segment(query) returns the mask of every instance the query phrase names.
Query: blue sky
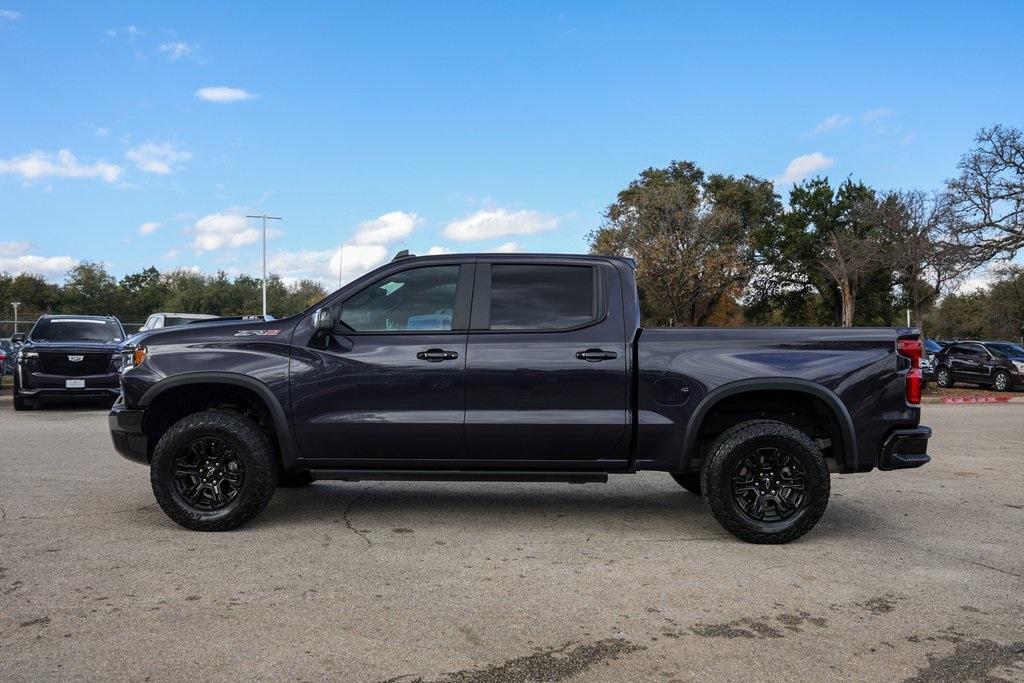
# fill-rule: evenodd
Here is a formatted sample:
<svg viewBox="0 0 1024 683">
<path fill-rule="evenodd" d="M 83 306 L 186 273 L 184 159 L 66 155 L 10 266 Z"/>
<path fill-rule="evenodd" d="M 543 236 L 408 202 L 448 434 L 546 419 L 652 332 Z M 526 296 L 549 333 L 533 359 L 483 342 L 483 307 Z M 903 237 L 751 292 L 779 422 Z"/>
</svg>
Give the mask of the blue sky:
<svg viewBox="0 0 1024 683">
<path fill-rule="evenodd" d="M 0 1 L 0 270 L 36 270 L 57 281 L 75 260 L 101 260 L 117 275 L 147 267 L 256 272 L 260 260 L 254 224 L 240 215 L 265 212 L 283 216 L 270 242 L 270 264 L 288 278 L 313 277 L 336 283 L 339 264 L 347 280 L 398 251 L 580 251 L 614 195 L 644 168 L 688 158 L 710 171 L 772 177 L 783 190 L 795 179 L 818 173 L 859 178 L 879 188 L 934 188 L 951 174 L 979 127 L 999 123 L 1024 126 L 1024 3 L 785 3 L 708 3 L 319 3 L 59 3 Z M 346 244 L 344 263 L 338 263 L 338 244 Z"/>
</svg>

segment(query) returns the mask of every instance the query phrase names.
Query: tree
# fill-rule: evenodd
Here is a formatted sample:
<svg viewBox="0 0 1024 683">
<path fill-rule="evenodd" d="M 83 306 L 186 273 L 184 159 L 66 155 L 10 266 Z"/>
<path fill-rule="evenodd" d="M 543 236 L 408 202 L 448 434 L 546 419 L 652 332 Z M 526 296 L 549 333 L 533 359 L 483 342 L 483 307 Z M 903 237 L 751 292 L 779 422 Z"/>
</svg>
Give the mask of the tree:
<svg viewBox="0 0 1024 683">
<path fill-rule="evenodd" d="M 957 217 L 957 233 L 960 243 L 972 249 L 977 263 L 999 258 L 1012 258 L 1024 245 L 1024 133 L 1016 128 L 999 125 L 981 129 L 976 138 L 976 147 L 964 156 L 958 164 L 959 176 L 946 182 Z"/>
<path fill-rule="evenodd" d="M 920 321 L 922 314 L 943 296 L 956 289 L 976 266 L 969 251 L 955 240 L 955 226 L 950 198 L 946 193 L 928 194 L 919 190 L 887 192 L 873 207 L 874 215 L 873 219 L 880 227 L 886 255 L 893 270 L 894 280 L 900 291 L 900 306 L 912 309 L 914 320 Z"/>
<path fill-rule="evenodd" d="M 754 236 L 757 268 L 747 296 L 748 311 L 754 319 L 763 322 L 770 319 L 785 324 L 828 323 L 847 326 L 860 322 L 888 324 L 892 316 L 892 276 L 887 264 L 884 234 L 879 225 L 875 192 L 866 185 L 847 180 L 834 190 L 827 178 L 819 177 L 794 186 L 790 193 L 789 208 L 778 221 L 766 222 Z M 819 298 L 820 305 L 808 305 L 809 298 Z M 868 312 L 857 316 L 858 302 Z"/>
<path fill-rule="evenodd" d="M 118 312 L 121 317 L 133 320 L 143 320 L 155 311 L 159 310 L 168 293 L 167 285 L 160 273 L 155 267 L 151 266 L 142 271 L 124 276 L 119 284 L 122 295 L 122 305 Z"/>
<path fill-rule="evenodd" d="M 111 315 L 118 310 L 120 303 L 120 293 L 115 279 L 107 273 L 103 264 L 95 262 L 83 262 L 70 270 L 61 292 L 61 303 L 66 312 L 87 315 Z"/>
<path fill-rule="evenodd" d="M 624 255 L 634 258 L 643 314 L 646 324 L 704 325 L 710 322 L 736 322 L 737 304 L 753 267 L 753 254 L 748 236 L 764 222 L 774 220 L 782 208 L 770 182 L 750 176 L 739 178 L 720 175 L 707 176 L 693 162 L 673 162 L 665 169 L 649 168 L 617 195 L 617 201 L 608 207 L 603 225 L 589 235 L 591 252 Z"/>
</svg>

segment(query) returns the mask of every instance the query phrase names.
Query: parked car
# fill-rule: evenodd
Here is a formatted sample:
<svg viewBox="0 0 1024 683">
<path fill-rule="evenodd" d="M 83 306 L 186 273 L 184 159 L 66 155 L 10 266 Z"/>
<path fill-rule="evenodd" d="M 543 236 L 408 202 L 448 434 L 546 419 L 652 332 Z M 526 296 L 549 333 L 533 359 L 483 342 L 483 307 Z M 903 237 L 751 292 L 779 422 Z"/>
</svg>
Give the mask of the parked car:
<svg viewBox="0 0 1024 683">
<path fill-rule="evenodd" d="M 957 382 L 971 383 L 981 386 L 987 386 L 999 391 L 1009 391 L 1015 387 L 1024 385 L 1024 348 L 1011 342 L 1001 341 L 962 341 L 950 345 L 936 355 L 936 382 L 941 387 L 951 387 Z"/>
<path fill-rule="evenodd" d="M 121 322 L 112 317 L 59 315 L 46 315 L 39 318 L 29 333 L 16 333 L 11 340 L 22 344 L 17 354 L 13 393 L 14 410 L 28 410 L 46 400 L 101 399 L 112 401 L 120 393 L 119 374 L 121 363 L 120 349 L 125 335 Z"/>
<path fill-rule="evenodd" d="M 297 486 L 317 479 L 398 480 L 606 481 L 609 474 L 654 470 L 670 473 L 684 489 L 701 495 L 719 522 L 739 539 L 759 543 L 783 543 L 803 535 L 816 524 L 828 504 L 830 471 L 850 473 L 918 467 L 928 462 L 929 428 L 919 425 L 921 333 L 913 328 L 644 329 L 641 325 L 632 262 L 620 257 L 480 254 L 401 258 L 365 275 L 304 312 L 274 321 L 216 321 L 144 333 L 126 354 L 122 396 L 108 416 L 114 447 L 126 458 L 147 465 L 156 501 L 174 521 L 190 529 L 212 531 L 235 528 L 264 509 L 278 485 Z"/>
<path fill-rule="evenodd" d="M 921 361 L 921 366 L 923 378 L 925 382 L 935 381 L 935 375 L 934 370 L 935 366 L 933 357 L 945 347 L 939 342 L 930 338 L 923 339 L 924 350 L 924 354 Z"/>
<path fill-rule="evenodd" d="M 185 313 L 159 312 L 150 315 L 142 326 L 135 332 L 128 336 L 129 343 L 139 334 L 151 330 L 160 329 L 182 325 L 197 321 L 216 319 L 217 316 L 207 314 Z"/>
<path fill-rule="evenodd" d="M 14 347 L 12 341 L 5 339 L 0 339 L 0 376 L 12 374 L 13 370 L 14 354 Z"/>
<path fill-rule="evenodd" d="M 206 314 L 161 312 L 152 314 L 148 317 L 146 322 L 139 331 L 141 332 L 150 330 L 187 324 L 196 320 L 205 320 L 218 318 L 217 316 Z"/>
</svg>

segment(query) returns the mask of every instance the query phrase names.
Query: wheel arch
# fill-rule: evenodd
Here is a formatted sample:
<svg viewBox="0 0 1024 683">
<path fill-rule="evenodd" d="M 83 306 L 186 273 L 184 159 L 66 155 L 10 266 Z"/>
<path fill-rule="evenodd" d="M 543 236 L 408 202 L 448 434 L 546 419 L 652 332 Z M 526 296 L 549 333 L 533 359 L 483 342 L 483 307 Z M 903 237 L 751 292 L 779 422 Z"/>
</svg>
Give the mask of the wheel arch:
<svg viewBox="0 0 1024 683">
<path fill-rule="evenodd" d="M 297 450 L 290 429 L 290 423 L 280 402 L 268 385 L 261 381 L 250 376 L 237 373 L 209 371 L 200 371 L 171 376 L 158 382 L 145 391 L 139 400 L 138 407 L 148 411 L 155 404 L 159 404 L 161 397 L 168 398 L 167 393 L 201 385 L 207 386 L 233 388 L 249 392 L 257 397 L 265 410 L 273 428 L 273 435 L 277 443 L 283 467 L 286 471 L 294 468 L 297 456 Z"/>
<path fill-rule="evenodd" d="M 820 384 L 797 378 L 766 378 L 741 380 L 720 386 L 708 393 L 695 408 L 687 425 L 684 438 L 681 468 L 685 468 L 697 452 L 698 442 L 704 422 L 718 406 L 727 400 L 759 392 L 785 392 L 799 395 L 824 404 L 831 412 L 840 436 L 842 448 L 842 462 L 838 463 L 843 471 L 856 471 L 858 457 L 856 433 L 849 411 L 836 394 Z"/>
</svg>

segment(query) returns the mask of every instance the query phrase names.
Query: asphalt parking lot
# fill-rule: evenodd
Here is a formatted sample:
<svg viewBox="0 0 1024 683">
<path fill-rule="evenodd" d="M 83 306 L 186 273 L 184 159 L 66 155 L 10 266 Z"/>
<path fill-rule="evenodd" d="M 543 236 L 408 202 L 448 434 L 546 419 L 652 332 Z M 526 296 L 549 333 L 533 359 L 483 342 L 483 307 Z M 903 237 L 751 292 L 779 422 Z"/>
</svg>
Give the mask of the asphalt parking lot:
<svg viewBox="0 0 1024 683">
<path fill-rule="evenodd" d="M 76 408 L 13 414 L 8 394 L 0 399 L 0 676 L 9 681 L 51 678 L 122 679 L 280 679 L 370 681 L 678 680 L 794 677 L 863 680 L 942 680 L 993 677 L 1024 682 L 1024 404 L 925 406 L 925 423 L 936 429 L 930 466 L 916 471 L 833 477 L 833 501 L 820 525 L 801 541 L 777 548 L 743 544 L 719 528 L 697 499 L 659 473 L 615 477 L 606 485 L 382 483 L 319 482 L 303 490 L 280 490 L 263 515 L 234 533 L 200 534 L 179 529 L 154 506 L 146 469 L 121 459 L 111 450 L 103 410 Z"/>
</svg>

